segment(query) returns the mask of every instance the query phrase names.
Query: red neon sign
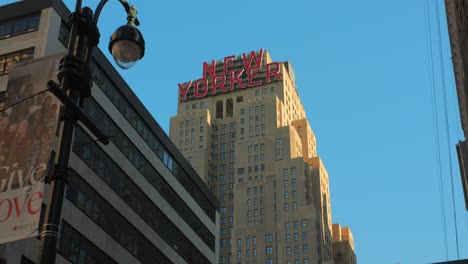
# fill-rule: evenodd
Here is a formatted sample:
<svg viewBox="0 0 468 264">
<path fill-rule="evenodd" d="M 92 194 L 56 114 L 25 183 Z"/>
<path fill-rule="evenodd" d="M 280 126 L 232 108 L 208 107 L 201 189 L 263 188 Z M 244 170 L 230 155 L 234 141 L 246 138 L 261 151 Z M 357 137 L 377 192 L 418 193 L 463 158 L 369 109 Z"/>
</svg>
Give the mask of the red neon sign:
<svg viewBox="0 0 468 264">
<path fill-rule="evenodd" d="M 178 84 L 180 95 L 181 93 L 181 101 L 186 101 L 188 92 L 193 89 L 193 91 L 195 98 L 202 98 L 208 95 L 209 89 L 209 82 L 211 85 L 211 95 L 233 91 L 236 83 L 242 89 L 261 85 L 265 83 L 270 83 L 273 76 L 277 80 L 281 80 L 280 69 L 281 71 L 280 62 L 275 62 L 266 64 L 266 74 L 264 83 L 262 79 L 258 79 L 259 74 L 258 71 L 262 68 L 264 51 L 262 48 L 258 54 L 254 51 L 250 52 L 250 56 L 243 52 L 242 57 L 244 67 L 239 70 L 232 69 L 234 63 L 235 55 L 225 57 L 223 63 L 223 72 L 216 74 L 216 61 L 212 60 L 211 65 L 204 61 L 203 66 L 203 76 L 207 76 L 194 81 L 196 82 L 190 81 L 185 84 Z M 245 72 L 247 72 L 247 84 L 240 77 Z M 229 79 L 229 86 L 225 85 Z"/>
</svg>

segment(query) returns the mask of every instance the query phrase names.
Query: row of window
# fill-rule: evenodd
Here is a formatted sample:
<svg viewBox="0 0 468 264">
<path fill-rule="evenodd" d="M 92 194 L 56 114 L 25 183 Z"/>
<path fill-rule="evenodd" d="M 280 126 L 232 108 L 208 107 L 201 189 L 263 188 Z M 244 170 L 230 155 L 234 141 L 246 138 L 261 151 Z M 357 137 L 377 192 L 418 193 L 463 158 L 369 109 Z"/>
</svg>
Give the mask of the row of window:
<svg viewBox="0 0 468 264">
<path fill-rule="evenodd" d="M 115 85 L 97 64 L 94 60 L 91 66 L 94 80 L 98 86 L 108 98 L 116 107 L 159 158 L 195 200 L 212 221 L 215 221 L 216 215 L 216 210 L 206 196 L 197 186 L 186 172 L 185 172 L 152 130 L 145 122 L 142 118 L 126 99 L 133 92 L 129 89 L 125 89 L 119 90 Z M 69 30 L 64 22 L 60 26 L 59 39 L 65 47 L 67 46 L 69 37 Z"/>
<path fill-rule="evenodd" d="M 289 180 L 284 180 L 284 188 L 288 188 L 289 186 Z M 296 185 L 296 181 L 297 183 L 296 179 L 291 179 L 291 186 L 295 187 Z"/>
<path fill-rule="evenodd" d="M 227 130 L 228 129 L 228 125 L 227 124 L 223 124 L 219 126 L 220 127 L 220 131 L 223 132 Z M 236 123 L 234 122 L 229 124 L 229 128 L 232 130 L 236 128 Z M 213 131 L 217 132 L 218 131 L 218 126 L 216 125 L 214 126 L 213 127 Z"/>
<path fill-rule="evenodd" d="M 34 48 L 29 48 L 27 49 L 26 49 L 10 53 L 2 55 L 0 55 L 0 76 L 9 74 L 11 66 L 22 61 L 24 61 L 32 59 L 34 54 Z"/>
<path fill-rule="evenodd" d="M 253 216 L 255 217 L 259 216 L 259 211 L 258 209 L 254 209 L 253 212 Z M 252 210 L 249 209 L 247 212 L 247 216 L 250 217 L 252 216 Z M 263 216 L 264 216 L 264 210 L 262 207 L 260 210 L 260 215 Z"/>
<path fill-rule="evenodd" d="M 308 246 L 307 244 L 303 244 L 302 249 L 302 253 L 307 253 L 308 251 Z M 295 245 L 293 248 L 294 252 L 294 254 L 299 254 L 300 252 L 299 246 Z M 291 247 L 286 247 L 286 254 L 289 255 L 291 254 Z"/>
<path fill-rule="evenodd" d="M 290 172 L 292 176 L 296 175 L 296 169 L 297 168 L 293 167 L 291 169 L 290 167 Z M 289 174 L 289 169 L 287 168 L 285 169 L 283 169 L 283 176 L 288 176 Z"/>
<path fill-rule="evenodd" d="M 227 194 L 220 194 L 219 197 L 219 201 L 225 201 L 227 196 L 225 195 Z M 229 193 L 229 200 L 233 200 L 234 196 L 233 193 Z"/>
<path fill-rule="evenodd" d="M 105 183 L 157 233 L 170 245 L 180 245 L 177 251 L 185 260 L 196 256 L 202 263 L 205 258 L 199 251 L 174 224 L 141 190 L 97 144 L 81 128 L 77 128 L 75 132 L 75 144 L 74 151 Z M 203 226 L 199 226 L 200 229 L 193 229 L 197 234 L 214 252 L 214 239 L 212 235 L 208 230 L 202 231 Z M 177 210 L 177 206 L 171 201 L 173 208 Z M 187 217 L 187 219 L 192 218 L 198 219 L 195 217 Z M 170 187 L 165 190 L 172 190 Z"/>
<path fill-rule="evenodd" d="M 193 128 L 191 129 L 186 129 L 185 131 L 185 135 L 186 137 L 191 136 L 195 136 L 195 129 Z M 200 126 L 199 128 L 199 132 L 202 133 L 203 133 L 204 129 L 204 126 Z M 184 130 L 180 130 L 180 132 L 179 136 L 182 137 L 184 136 Z"/>
<path fill-rule="evenodd" d="M 255 153 L 258 152 L 259 148 L 259 145 L 257 144 L 253 145 L 254 146 L 250 145 L 248 147 L 248 153 L 252 153 L 252 149 Z M 265 147 L 265 145 L 266 144 L 262 143 L 261 142 L 260 147 L 261 152 L 263 152 Z"/>
<path fill-rule="evenodd" d="M 260 164 L 260 167 L 259 165 L 249 166 L 247 168 L 248 170 L 246 171 L 250 174 L 254 172 L 265 171 L 265 164 Z M 244 168 L 238 168 L 237 174 L 239 175 L 243 175 L 245 172 Z"/>
<path fill-rule="evenodd" d="M 200 102 L 198 105 L 198 103 L 188 104 L 186 106 L 186 111 L 189 111 L 190 109 L 194 110 L 198 108 L 197 107 L 201 109 L 203 109 L 205 107 L 205 103 L 204 102 Z"/>
<path fill-rule="evenodd" d="M 126 96 L 118 89 L 115 86 L 99 67 L 94 63 L 92 68 L 95 75 L 95 79 L 99 79 L 99 87 L 109 99 L 116 107 L 159 158 L 173 174 L 179 182 L 195 200 L 199 205 L 211 219 L 213 221 L 215 221 L 216 213 L 216 209 L 205 195 L 194 182 L 191 178 L 178 163 L 172 155 L 160 140 L 126 99 Z M 129 89 L 124 91 L 128 93 L 132 93 Z"/>
<path fill-rule="evenodd" d="M 224 151 L 224 149 L 225 151 L 227 146 L 229 143 L 229 147 L 232 149 L 236 148 L 235 147 L 235 141 L 232 141 L 228 143 L 223 143 L 219 144 L 219 150 Z M 212 144 L 212 148 L 215 152 L 216 151 L 218 150 L 218 144 Z"/>
<path fill-rule="evenodd" d="M 226 225 L 228 223 L 227 220 L 229 220 L 229 225 L 230 224 L 233 224 L 233 216 L 229 216 L 229 218 L 223 217 L 220 218 L 220 224 L 222 225 Z"/>
<path fill-rule="evenodd" d="M 261 195 L 263 192 L 263 186 L 260 186 L 260 188 L 256 187 L 251 188 L 247 188 L 247 194 L 249 197 L 252 193 L 252 190 L 254 195 L 256 195 L 258 192 L 259 189 Z"/>
<path fill-rule="evenodd" d="M 255 112 L 265 111 L 265 105 L 258 105 L 254 107 L 249 107 L 248 112 L 249 110 L 249 114 L 251 114 Z M 246 114 L 245 113 L 244 109 L 240 109 L 240 114 L 242 115 Z"/>
<path fill-rule="evenodd" d="M 293 223 L 293 227 L 294 229 L 298 229 L 299 228 L 299 224 L 298 220 L 294 220 Z M 302 219 L 301 224 L 302 224 L 302 228 L 305 228 L 307 225 L 307 221 L 306 219 Z M 285 223 L 285 228 L 287 231 L 290 227 L 290 222 L 288 221 L 286 222 Z"/>
<path fill-rule="evenodd" d="M 255 115 L 255 123 L 256 122 L 265 121 L 265 116 L 266 115 L 262 114 L 259 116 L 260 115 Z M 252 116 L 250 116 L 249 119 L 249 124 L 252 124 L 254 121 L 254 117 Z M 240 124 L 243 125 L 245 124 L 245 122 L 244 118 L 240 118 Z"/>
<path fill-rule="evenodd" d="M 215 238 L 211 233 L 189 207 L 172 188 L 146 158 L 128 138 L 124 134 L 98 104 L 93 98 L 90 98 L 85 101 L 84 109 L 102 130 L 111 135 L 112 135 L 111 140 L 114 144 L 129 160 L 135 167 L 161 195 L 165 198 L 167 202 L 173 205 L 173 207 L 179 214 L 210 248 L 214 250 Z"/>
<path fill-rule="evenodd" d="M 260 131 L 260 128 L 262 132 L 266 131 L 266 127 L 265 124 L 260 124 L 262 125 L 255 125 L 255 133 L 257 133 L 257 135 Z M 254 130 L 254 127 L 253 126 L 249 126 L 249 134 L 253 134 Z M 242 127 L 240 131 L 241 135 L 244 135 L 245 133 L 245 131 L 243 127 Z M 262 135 L 263 137 L 263 134 Z"/>
<path fill-rule="evenodd" d="M 75 172 L 72 172 L 67 190 L 67 199 L 69 200 L 116 241 L 120 244 L 134 256 L 143 263 L 153 263 L 154 259 L 160 260 L 160 263 L 172 263 L 164 254 L 147 239 L 128 221 Z"/>
<path fill-rule="evenodd" d="M 60 236 L 58 253 L 66 259 L 72 263 L 91 263 L 114 264 L 118 263 L 112 259 L 78 232 L 78 231 L 73 228 L 66 222 L 62 220 L 61 227 L 61 234 Z"/>
<path fill-rule="evenodd" d="M 40 14 L 37 14 L 29 16 L 1 22 L 0 25 L 0 40 L 27 33 L 38 30 L 39 26 L 40 18 Z"/>
<path fill-rule="evenodd" d="M 191 124 L 193 127 L 196 123 L 195 119 L 191 119 L 191 121 L 189 120 L 184 121 L 186 122 L 182 121 L 180 123 L 180 129 L 183 129 L 184 128 L 184 124 L 185 122 L 185 127 L 188 128 L 189 128 Z M 202 125 L 204 124 L 205 120 L 205 118 L 204 117 L 200 117 L 199 120 L 199 124 Z"/>
<path fill-rule="evenodd" d="M 226 141 L 228 138 L 228 134 L 226 133 L 224 134 L 222 134 L 219 136 L 215 134 L 212 135 L 213 142 L 214 141 L 219 141 L 217 140 Z M 234 139 L 235 139 L 236 135 L 236 132 L 230 132 L 229 134 L 229 138 Z"/>
<path fill-rule="evenodd" d="M 299 241 L 299 233 L 294 233 L 293 236 L 294 241 Z M 291 242 L 291 234 L 286 234 L 286 239 L 285 237 L 286 242 Z M 307 232 L 302 232 L 302 240 L 307 240 Z"/>
<path fill-rule="evenodd" d="M 221 174 L 219 177 L 221 182 L 222 181 L 223 181 L 227 179 L 227 175 L 225 174 Z M 232 180 L 233 180 L 235 176 L 234 173 L 229 173 L 229 179 Z M 216 182 L 218 177 L 216 176 L 212 176 L 212 181 L 215 182 Z M 221 166 L 222 167 L 226 165 L 224 164 L 223 164 L 219 166 Z M 231 164 L 229 167 L 232 168 Z"/>
<path fill-rule="evenodd" d="M 297 192 L 296 190 L 292 190 L 291 192 L 292 196 L 292 198 L 297 198 Z M 285 199 L 289 199 L 290 195 L 289 197 L 289 191 L 285 191 L 284 193 L 284 197 Z"/>
<path fill-rule="evenodd" d="M 269 89 L 272 94 L 274 92 L 274 88 L 273 86 L 271 87 L 269 88 L 271 89 L 267 88 L 262 88 L 261 93 L 261 95 L 265 95 L 269 93 Z M 255 91 L 255 96 L 259 96 L 260 94 L 260 90 L 258 89 L 256 90 Z"/>
</svg>

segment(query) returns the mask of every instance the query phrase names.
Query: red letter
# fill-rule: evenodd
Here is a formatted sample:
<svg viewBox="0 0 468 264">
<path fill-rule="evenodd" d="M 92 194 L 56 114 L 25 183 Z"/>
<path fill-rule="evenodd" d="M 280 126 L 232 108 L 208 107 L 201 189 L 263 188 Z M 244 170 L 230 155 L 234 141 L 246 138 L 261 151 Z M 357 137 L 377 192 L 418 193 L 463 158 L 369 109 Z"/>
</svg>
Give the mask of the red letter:
<svg viewBox="0 0 468 264">
<path fill-rule="evenodd" d="M 230 90 L 233 91 L 234 89 L 234 83 L 237 82 L 241 88 L 245 88 L 245 86 L 242 81 L 241 81 L 239 77 L 241 76 L 244 71 L 244 69 L 239 70 L 236 75 L 234 71 L 231 71 L 230 78 Z"/>
<path fill-rule="evenodd" d="M 28 207 L 28 213 L 31 215 L 38 214 L 36 213 L 40 212 L 42 203 L 41 203 L 43 196 L 44 195 L 40 192 L 37 192 L 33 194 L 29 200 Z M 40 201 L 37 203 L 38 205 L 36 210 L 33 210 L 32 206 L 34 201 L 38 201 L 36 200 Z M 36 198 L 34 198 L 36 195 L 36 193 L 38 197 Z"/>
<path fill-rule="evenodd" d="M 3 199 L 5 200 L 0 201 L 0 208 L 1 208 L 3 203 L 6 202 L 8 203 L 8 212 L 5 218 L 6 219 L 0 220 L 0 222 L 4 222 L 8 220 L 11 215 L 12 211 L 12 207 L 13 207 L 11 200 L 7 199 Z"/>
<path fill-rule="evenodd" d="M 212 94 L 215 95 L 218 87 L 222 89 L 225 92 L 227 92 L 227 89 L 225 87 L 226 80 L 226 76 L 223 74 L 219 75 L 217 75 L 213 77 L 212 86 Z M 221 81 L 218 85 L 217 80 L 219 78 L 221 78 Z"/>
<path fill-rule="evenodd" d="M 194 93 L 196 98 L 201 98 L 207 95 L 208 89 L 208 83 L 207 79 L 202 78 L 202 79 L 197 80 L 195 83 Z M 201 93 L 199 93 L 199 86 L 202 81 L 204 84 L 204 91 Z"/>
<path fill-rule="evenodd" d="M 210 68 L 206 62 L 203 63 L 203 73 L 202 73 L 204 78 L 206 78 L 208 74 L 209 73 L 213 78 L 215 75 L 216 62 L 214 59 L 211 64 L 212 67 Z"/>
<path fill-rule="evenodd" d="M 228 66 L 231 66 L 235 64 L 231 60 L 235 58 L 235 55 L 233 55 L 231 56 L 225 57 L 224 60 L 224 74 L 229 74 L 227 73 L 231 72 L 233 71 L 228 71 Z"/>
<path fill-rule="evenodd" d="M 23 203 L 23 205 L 21 209 L 19 208 L 18 199 L 20 197 L 16 197 L 12 200 L 14 200 L 14 204 L 16 212 L 18 218 L 20 218 L 21 215 L 27 200 L 28 200 L 29 196 L 29 194 L 27 194 L 25 199 Z"/>
<path fill-rule="evenodd" d="M 182 101 L 186 101 L 186 96 L 188 92 L 188 90 L 189 90 L 192 83 L 192 81 L 191 81 L 187 83 L 186 87 L 183 87 L 182 84 L 178 84 L 180 93 L 181 93 L 182 97 Z"/>
<path fill-rule="evenodd" d="M 275 76 L 277 80 L 281 80 L 280 71 L 280 63 L 276 62 L 272 62 L 274 63 L 267 64 L 266 71 L 266 82 L 269 83 L 271 82 L 270 78 L 271 76 Z M 271 70 L 271 66 L 274 65 L 276 66 L 274 71 Z"/>
<path fill-rule="evenodd" d="M 252 68 L 248 72 L 248 86 L 250 87 L 257 86 L 262 84 L 261 80 L 260 80 L 257 82 L 253 82 L 252 80 L 253 78 L 258 76 L 258 73 L 255 73 L 252 71 L 257 70 Z"/>
<path fill-rule="evenodd" d="M 259 53 L 259 55 L 257 58 L 257 53 L 256 55 L 255 51 L 252 51 L 249 58 L 248 59 L 245 53 L 243 53 L 243 57 L 244 63 L 246 70 L 254 69 L 258 69 L 261 68 L 262 63 L 263 59 L 263 54 L 264 52 L 262 48 Z M 251 67 L 252 61 L 253 59 L 255 63 L 255 67 Z"/>
</svg>

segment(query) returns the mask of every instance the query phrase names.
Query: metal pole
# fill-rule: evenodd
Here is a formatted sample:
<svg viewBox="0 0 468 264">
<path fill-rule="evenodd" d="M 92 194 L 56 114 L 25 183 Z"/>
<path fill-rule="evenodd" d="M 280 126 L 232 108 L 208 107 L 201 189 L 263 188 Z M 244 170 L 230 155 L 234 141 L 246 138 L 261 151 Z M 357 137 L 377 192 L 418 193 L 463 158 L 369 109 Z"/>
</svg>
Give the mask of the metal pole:
<svg viewBox="0 0 468 264">
<path fill-rule="evenodd" d="M 61 117 L 63 125 L 57 163 L 53 169 L 52 177 L 50 179 L 49 198 L 41 234 L 41 241 L 40 254 L 38 263 L 45 264 L 51 264 L 55 263 L 56 255 L 57 242 L 59 235 L 59 227 L 61 218 L 62 208 L 65 190 L 69 175 L 69 160 L 72 148 L 74 129 L 77 121 L 71 109 L 65 107 Z M 78 26 L 72 21 L 70 39 L 68 47 L 68 55 L 75 56 L 84 61 L 85 61 L 88 48 L 87 37 L 84 32 L 78 32 Z M 73 80 L 73 76 L 65 73 L 61 81 L 63 89 L 67 92 L 69 97 L 75 104 L 79 105 L 80 101 L 80 87 Z M 81 13 L 81 1 L 77 1 L 76 11 Z M 76 42 L 78 44 L 75 49 Z"/>
</svg>

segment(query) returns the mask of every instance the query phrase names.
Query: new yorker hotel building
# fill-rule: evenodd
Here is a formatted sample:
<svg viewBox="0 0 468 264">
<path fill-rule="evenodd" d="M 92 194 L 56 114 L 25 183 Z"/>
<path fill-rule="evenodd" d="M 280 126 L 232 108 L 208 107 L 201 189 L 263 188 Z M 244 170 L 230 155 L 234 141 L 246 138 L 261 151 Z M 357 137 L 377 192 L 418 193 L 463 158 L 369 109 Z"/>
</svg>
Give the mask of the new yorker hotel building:
<svg viewBox="0 0 468 264">
<path fill-rule="evenodd" d="M 268 52 L 262 50 L 236 56 L 229 56 L 222 60 L 203 63 L 203 74 L 201 79 L 179 84 L 179 92 L 177 116 L 171 118 L 170 137 L 220 201 L 220 252 L 219 263 L 298 264 L 333 262 L 332 247 L 332 225 L 328 175 L 324 165 L 317 155 L 315 137 L 307 119 L 296 89 L 294 72 L 290 62 L 278 63 L 272 61 Z"/>
<path fill-rule="evenodd" d="M 108 135 L 112 135 L 110 144 L 105 146 L 95 142 L 93 136 L 84 128 L 77 126 L 71 158 L 71 176 L 64 201 L 57 263 L 214 263 L 218 261 L 217 251 L 219 223 L 218 202 L 203 182 L 109 62 L 100 50 L 96 50 L 93 57 L 94 83 L 91 97 L 85 101 L 85 110 Z M 26 0 L 0 7 L 0 94 L 4 99 L 10 65 L 19 61 L 32 59 L 64 51 L 68 37 L 68 30 L 65 22 L 70 12 L 61 1 L 37 0 Z M 0 245 L 0 263 L 16 264 L 36 262 L 39 249 L 39 239 L 33 238 Z"/>
</svg>

